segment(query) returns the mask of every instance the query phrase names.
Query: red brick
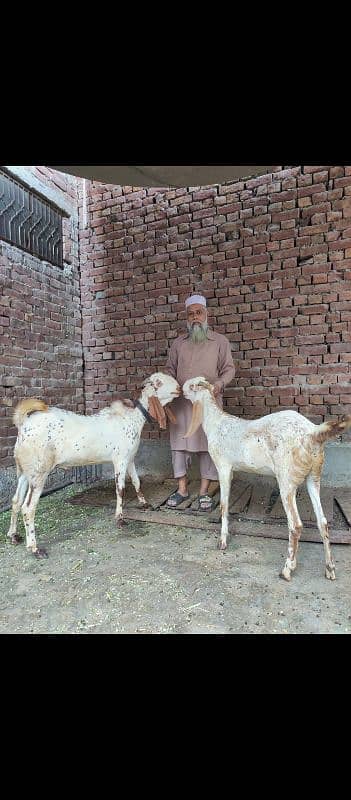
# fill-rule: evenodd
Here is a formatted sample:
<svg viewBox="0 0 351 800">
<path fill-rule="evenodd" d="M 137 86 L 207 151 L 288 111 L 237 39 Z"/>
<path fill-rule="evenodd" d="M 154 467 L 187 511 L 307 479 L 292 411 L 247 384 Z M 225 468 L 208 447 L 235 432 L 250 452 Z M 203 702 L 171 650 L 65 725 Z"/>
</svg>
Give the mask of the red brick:
<svg viewBox="0 0 351 800">
<path fill-rule="evenodd" d="M 86 353 L 87 409 L 92 410 L 103 405 L 102 386 L 110 387 L 103 375 L 94 374 L 97 368 L 112 368 L 112 361 L 106 354 L 118 354 L 118 369 L 128 374 L 128 385 L 140 384 L 140 374 L 163 366 L 168 344 L 184 328 L 184 298 L 191 291 L 204 291 L 214 315 L 215 327 L 230 338 L 238 370 L 238 389 L 261 387 L 263 393 L 235 400 L 238 413 L 258 416 L 262 411 L 299 404 L 302 399 L 290 382 L 324 378 L 326 386 L 310 383 L 312 401 L 302 406 L 304 414 L 322 419 L 325 412 L 325 394 L 339 375 L 350 376 L 350 342 L 339 338 L 350 333 L 345 327 L 351 299 L 347 284 L 351 277 L 349 214 L 351 195 L 346 193 L 351 189 L 351 176 L 345 167 L 306 167 L 304 176 L 296 167 L 248 181 L 186 192 L 182 190 L 161 191 L 156 189 L 134 192 L 130 189 L 90 187 L 95 211 L 93 236 L 81 230 L 82 290 Z M 153 200 L 159 193 L 168 204 L 168 211 L 163 217 Z M 17 270 L 12 299 L 19 297 L 22 278 L 21 270 Z M 60 325 L 60 313 L 54 302 L 47 319 Z M 102 326 L 100 343 L 93 335 L 93 324 Z M 120 382 L 127 377 L 114 369 L 111 380 Z M 314 259 L 311 265 L 297 265 L 297 257 Z M 297 197 L 310 203 L 300 209 L 294 208 Z M 130 339 L 126 346 L 132 355 L 125 357 L 122 334 Z M 108 216 L 116 214 L 115 226 L 113 235 Z M 146 437 L 159 438 L 158 431 L 145 431 Z M 290 386 L 274 386 L 277 379 L 288 381 Z M 238 240 L 224 241 L 224 235 L 240 236 Z M 14 307 L 12 317 L 14 323 L 23 323 L 16 315 Z M 17 305 L 17 311 L 27 315 L 27 310 Z M 105 292 L 105 297 L 96 298 L 96 291 Z M 302 364 L 291 364 L 294 358 L 301 358 Z M 39 335 L 36 321 L 32 335 Z M 349 396 L 340 388 L 339 398 Z M 10 326 L 2 327 L 1 339 Z M 106 388 L 105 397 L 111 397 L 111 389 Z M 21 336 L 21 328 L 14 328 L 16 335 Z M 1 317 L 8 318 L 1 305 Z M 274 376 L 273 369 L 283 370 Z M 37 342 L 33 339 L 34 354 Z"/>
</svg>

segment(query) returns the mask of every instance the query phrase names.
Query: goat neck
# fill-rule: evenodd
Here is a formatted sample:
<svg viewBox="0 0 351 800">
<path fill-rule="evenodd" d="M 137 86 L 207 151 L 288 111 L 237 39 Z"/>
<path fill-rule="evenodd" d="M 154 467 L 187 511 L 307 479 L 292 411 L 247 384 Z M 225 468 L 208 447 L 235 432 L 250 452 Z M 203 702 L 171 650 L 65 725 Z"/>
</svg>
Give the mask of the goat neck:
<svg viewBox="0 0 351 800">
<path fill-rule="evenodd" d="M 147 389 L 143 389 L 141 394 L 138 400 L 143 407 L 148 414 L 149 412 L 149 394 Z M 134 411 L 137 417 L 141 424 L 141 430 L 146 422 L 147 421 L 141 410 L 137 406 Z"/>
<path fill-rule="evenodd" d="M 206 434 L 206 430 L 212 431 L 215 426 L 219 423 L 224 413 L 218 406 L 214 397 L 210 393 L 209 391 L 203 391 L 200 402 L 201 402 L 203 409 L 203 420 L 202 425 Z"/>
</svg>

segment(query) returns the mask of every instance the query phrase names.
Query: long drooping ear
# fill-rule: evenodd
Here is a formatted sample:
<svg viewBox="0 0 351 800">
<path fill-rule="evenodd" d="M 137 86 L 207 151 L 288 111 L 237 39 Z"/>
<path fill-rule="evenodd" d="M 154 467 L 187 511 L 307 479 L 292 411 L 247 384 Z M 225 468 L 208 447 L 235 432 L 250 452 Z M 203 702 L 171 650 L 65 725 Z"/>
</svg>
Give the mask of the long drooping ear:
<svg viewBox="0 0 351 800">
<path fill-rule="evenodd" d="M 166 429 L 167 425 L 166 420 L 166 415 L 164 409 L 161 404 L 159 400 L 156 396 L 151 396 L 149 399 L 149 413 L 153 419 L 157 421 L 161 429 Z"/>
<path fill-rule="evenodd" d="M 177 422 L 177 418 L 176 417 L 171 409 L 169 404 L 167 404 L 164 408 L 164 410 L 169 421 L 170 422 L 174 424 Z"/>
<path fill-rule="evenodd" d="M 196 401 L 193 405 L 192 417 L 189 429 L 188 430 L 185 435 L 185 438 L 189 438 L 191 436 L 197 431 L 201 424 L 203 420 L 203 407 L 201 401 Z"/>
</svg>

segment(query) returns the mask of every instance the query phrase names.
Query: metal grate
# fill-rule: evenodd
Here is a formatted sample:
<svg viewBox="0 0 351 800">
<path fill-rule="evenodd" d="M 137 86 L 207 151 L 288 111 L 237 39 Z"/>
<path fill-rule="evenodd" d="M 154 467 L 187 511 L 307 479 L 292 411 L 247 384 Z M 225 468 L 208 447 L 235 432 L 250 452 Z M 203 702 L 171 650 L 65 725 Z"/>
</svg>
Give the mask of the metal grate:
<svg viewBox="0 0 351 800">
<path fill-rule="evenodd" d="M 34 191 L 4 171 L 0 168 L 0 238 L 39 258 L 63 269 L 63 228 L 62 224 L 63 212 L 51 204 Z"/>
</svg>

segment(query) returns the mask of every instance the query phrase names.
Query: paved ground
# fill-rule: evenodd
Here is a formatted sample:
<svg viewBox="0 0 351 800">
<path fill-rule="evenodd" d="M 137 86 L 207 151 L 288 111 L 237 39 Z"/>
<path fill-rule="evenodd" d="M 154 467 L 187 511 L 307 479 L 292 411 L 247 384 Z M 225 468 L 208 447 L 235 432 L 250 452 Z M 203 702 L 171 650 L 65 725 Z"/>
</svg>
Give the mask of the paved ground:
<svg viewBox="0 0 351 800">
<path fill-rule="evenodd" d="M 28 555 L 23 544 L 15 548 L 5 542 L 10 513 L 0 514 L 0 633 L 121 633 L 218 634 L 227 633 L 282 634 L 351 633 L 351 546 L 335 544 L 333 549 L 337 570 L 337 580 L 331 583 L 324 578 L 323 544 L 300 543 L 297 569 L 290 585 L 278 577 L 286 556 L 287 542 L 253 536 L 236 535 L 231 538 L 227 552 L 223 554 L 216 549 L 218 535 L 211 526 L 204 530 L 149 524 L 145 514 L 145 522 L 130 521 L 127 529 L 116 532 L 112 508 L 71 506 L 66 499 L 86 487 L 72 486 L 41 499 L 37 514 L 38 541 L 49 551 L 49 559 L 39 561 Z"/>
</svg>

